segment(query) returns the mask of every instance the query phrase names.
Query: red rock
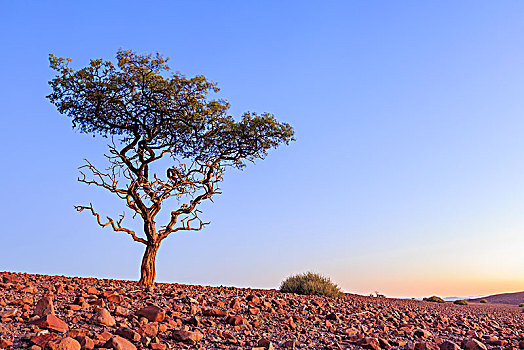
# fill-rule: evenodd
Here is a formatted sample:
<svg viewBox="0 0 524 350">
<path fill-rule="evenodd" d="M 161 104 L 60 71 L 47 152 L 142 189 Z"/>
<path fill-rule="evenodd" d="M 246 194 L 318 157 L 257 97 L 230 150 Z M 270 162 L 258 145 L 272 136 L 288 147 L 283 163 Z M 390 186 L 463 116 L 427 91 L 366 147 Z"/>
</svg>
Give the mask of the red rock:
<svg viewBox="0 0 524 350">
<path fill-rule="evenodd" d="M 53 299 L 51 296 L 45 296 L 38 301 L 35 307 L 35 315 L 42 317 L 49 314 L 55 314 L 54 310 Z"/>
<path fill-rule="evenodd" d="M 440 350 L 460 350 L 460 346 L 455 343 L 451 341 L 447 340 L 448 341 L 444 341 L 441 343 L 439 345 Z"/>
<path fill-rule="evenodd" d="M 74 339 L 70 337 L 67 337 L 56 340 L 55 340 L 48 342 L 46 346 L 51 350 L 81 350 L 81 347 L 79 342 Z"/>
<path fill-rule="evenodd" d="M 127 309 L 125 308 L 120 306 L 116 306 L 115 311 L 114 309 L 114 314 L 117 316 L 122 316 L 126 317 L 130 315 L 132 313 Z"/>
<path fill-rule="evenodd" d="M 99 295 L 100 293 L 97 288 L 92 286 L 87 289 L 87 293 L 93 295 Z"/>
<path fill-rule="evenodd" d="M 421 338 L 431 338 L 433 336 L 432 333 L 426 330 L 422 329 L 417 329 L 414 331 L 414 335 Z"/>
<path fill-rule="evenodd" d="M 274 346 L 272 342 L 269 339 L 263 338 L 258 341 L 257 346 L 262 348 L 270 350 L 274 350 Z"/>
<path fill-rule="evenodd" d="M 258 296 L 254 295 L 249 295 L 246 299 L 246 300 L 255 304 L 261 303 L 260 302 L 260 298 Z"/>
<path fill-rule="evenodd" d="M 119 328 L 116 332 L 116 334 L 129 340 L 132 341 L 138 342 L 141 338 L 140 334 L 132 329 L 127 327 L 121 327 L 123 328 Z"/>
<path fill-rule="evenodd" d="M 519 349 L 524 349 L 524 340 L 523 340 L 519 342 Z"/>
<path fill-rule="evenodd" d="M 10 341 L 2 338 L 0 338 L 0 349 L 4 349 L 13 345 L 13 342 Z"/>
<path fill-rule="evenodd" d="M 358 345 L 366 349 L 375 350 L 380 350 L 380 346 L 379 341 L 377 338 L 371 337 L 365 337 L 357 342 Z"/>
<path fill-rule="evenodd" d="M 115 293 L 108 296 L 106 298 L 107 301 L 113 303 L 120 303 L 122 300 L 122 296 Z"/>
<path fill-rule="evenodd" d="M 230 302 L 230 306 L 229 307 L 237 311 L 241 309 L 241 303 L 239 298 L 235 298 Z"/>
<path fill-rule="evenodd" d="M 20 281 L 20 280 L 17 276 L 10 274 L 5 274 L 7 275 L 3 275 L 3 282 L 6 283 L 19 283 Z"/>
<path fill-rule="evenodd" d="M 30 343 L 34 344 L 41 347 L 42 348 L 44 348 L 47 343 L 59 337 L 56 333 L 46 333 L 48 334 L 43 334 L 34 336 L 30 338 Z"/>
<path fill-rule="evenodd" d="M 203 339 L 203 335 L 198 331 L 174 330 L 172 333 L 173 338 L 175 341 L 191 343 L 195 343 L 200 341 Z"/>
<path fill-rule="evenodd" d="M 150 345 L 151 349 L 156 350 L 165 350 L 167 349 L 167 345 L 166 344 L 158 343 L 151 343 Z"/>
<path fill-rule="evenodd" d="M 155 322 L 151 322 L 141 326 L 141 333 L 146 336 L 150 338 L 153 338 L 157 336 L 158 332 L 158 324 Z"/>
<path fill-rule="evenodd" d="M 438 345 L 432 342 L 417 342 L 416 344 L 415 342 L 414 350 L 438 350 L 440 349 Z"/>
<path fill-rule="evenodd" d="M 109 332 L 105 331 L 98 335 L 98 336 L 103 342 L 107 342 L 108 340 L 112 338 L 113 334 L 112 334 Z"/>
<path fill-rule="evenodd" d="M 30 323 L 36 324 L 36 325 L 41 328 L 50 330 L 58 332 L 64 332 L 68 331 L 69 328 L 67 324 L 63 321 L 58 318 L 54 315 L 50 314 L 48 314 Z"/>
<path fill-rule="evenodd" d="M 37 289 L 32 285 L 27 285 L 29 286 L 26 286 L 21 289 L 20 288 L 20 292 L 25 293 L 33 294 L 37 293 Z"/>
<path fill-rule="evenodd" d="M 248 321 L 241 316 L 237 315 L 238 316 L 229 316 L 226 318 L 226 322 L 231 325 L 235 326 L 248 323 L 246 322 Z"/>
<path fill-rule="evenodd" d="M 216 309 L 205 309 L 201 311 L 204 316 L 221 317 L 227 316 L 227 311 L 220 310 Z"/>
<path fill-rule="evenodd" d="M 97 324 L 111 327 L 115 326 L 116 322 L 107 309 L 102 308 L 97 311 L 91 318 L 91 322 Z"/>
<path fill-rule="evenodd" d="M 164 320 L 165 316 L 165 312 L 160 308 L 156 306 L 152 305 L 148 306 L 141 309 L 136 312 L 137 315 L 142 316 L 146 318 L 151 322 L 159 322 Z"/>
<path fill-rule="evenodd" d="M 105 303 L 104 300 L 100 299 L 89 300 L 89 305 L 92 305 L 97 306 L 103 308 L 105 307 Z"/>
<path fill-rule="evenodd" d="M 462 348 L 464 348 L 466 350 L 487 350 L 487 347 L 482 343 L 476 339 L 472 338 L 471 339 L 467 339 L 462 342 Z"/>
<path fill-rule="evenodd" d="M 87 336 L 88 334 L 88 330 L 84 328 L 76 328 L 71 330 L 66 334 L 69 336 L 73 338 L 75 338 L 78 336 Z"/>
<path fill-rule="evenodd" d="M 119 350 L 136 350 L 136 346 L 126 339 L 119 336 L 114 336 L 103 346 L 110 349 Z"/>
<path fill-rule="evenodd" d="M 257 315 L 260 311 L 260 309 L 258 308 L 249 308 L 248 311 L 251 315 Z"/>
<path fill-rule="evenodd" d="M 84 335 L 80 335 L 75 337 L 76 338 L 74 339 L 78 341 L 80 345 L 82 350 L 90 350 L 94 349 L 95 343 L 94 345 L 94 341 L 89 337 Z"/>
</svg>

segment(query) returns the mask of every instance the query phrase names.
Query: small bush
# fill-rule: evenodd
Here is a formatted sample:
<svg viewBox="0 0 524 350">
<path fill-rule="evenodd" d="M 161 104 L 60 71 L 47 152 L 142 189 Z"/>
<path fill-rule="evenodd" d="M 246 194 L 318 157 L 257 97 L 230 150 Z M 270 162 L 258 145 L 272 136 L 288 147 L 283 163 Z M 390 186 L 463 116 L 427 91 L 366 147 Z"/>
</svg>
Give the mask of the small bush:
<svg viewBox="0 0 524 350">
<path fill-rule="evenodd" d="M 487 303 L 489 302 L 485 299 L 483 299 L 479 301 L 481 302 L 479 303 Z"/>
<path fill-rule="evenodd" d="M 307 273 L 295 275 L 287 278 L 282 283 L 279 290 L 284 293 L 293 293 L 305 295 L 318 295 L 332 297 L 339 297 L 344 296 L 344 294 L 337 285 L 333 283 L 330 279 L 319 274 L 308 272 Z"/>
<path fill-rule="evenodd" d="M 455 300 L 453 303 L 457 305 L 469 305 L 469 302 L 466 300 Z"/>
<path fill-rule="evenodd" d="M 524 307 L 524 303 L 521 303 L 517 306 L 521 307 Z"/>
<path fill-rule="evenodd" d="M 445 303 L 445 302 L 441 297 L 435 296 L 430 296 L 432 297 L 423 298 L 423 301 L 433 302 L 440 303 Z"/>
</svg>

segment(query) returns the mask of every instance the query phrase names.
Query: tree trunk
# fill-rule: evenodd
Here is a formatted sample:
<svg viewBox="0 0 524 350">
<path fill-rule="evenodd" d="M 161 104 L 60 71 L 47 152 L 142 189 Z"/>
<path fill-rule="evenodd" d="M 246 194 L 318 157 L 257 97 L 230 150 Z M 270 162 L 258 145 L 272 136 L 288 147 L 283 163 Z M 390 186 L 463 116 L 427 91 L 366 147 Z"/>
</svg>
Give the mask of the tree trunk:
<svg viewBox="0 0 524 350">
<path fill-rule="evenodd" d="M 141 267 L 141 276 L 139 284 L 143 286 L 152 286 L 154 283 L 156 273 L 155 268 L 155 263 L 156 255 L 160 245 L 159 243 L 149 243 L 146 245 L 146 249 L 143 257 Z"/>
</svg>

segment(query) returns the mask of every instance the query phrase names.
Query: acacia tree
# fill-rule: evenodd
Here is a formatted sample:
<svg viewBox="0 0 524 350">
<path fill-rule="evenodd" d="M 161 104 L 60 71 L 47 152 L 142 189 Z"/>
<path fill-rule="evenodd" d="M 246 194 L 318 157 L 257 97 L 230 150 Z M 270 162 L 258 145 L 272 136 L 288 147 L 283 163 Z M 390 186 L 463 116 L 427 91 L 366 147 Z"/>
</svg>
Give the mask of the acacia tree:
<svg viewBox="0 0 524 350">
<path fill-rule="evenodd" d="M 190 78 L 170 70 L 163 55 L 140 55 L 132 51 L 119 50 L 116 55 L 117 64 L 99 59 L 91 60 L 89 65 L 76 71 L 68 66 L 71 60 L 50 55 L 50 66 L 58 73 L 49 83 L 53 91 L 48 97 L 60 113 L 72 118 L 73 127 L 84 133 L 98 134 L 111 139 L 107 156 L 109 167 L 102 171 L 87 160 L 81 168 L 79 182 L 100 187 L 121 198 L 130 210 L 143 221 L 143 232 L 136 232 L 124 225 L 124 214 L 117 219 L 107 216 L 104 220 L 91 204 L 75 206 L 78 211 L 88 210 L 102 227 L 110 226 L 114 231 L 129 234 L 133 240 L 146 246 L 142 261 L 140 284 L 148 286 L 154 284 L 156 255 L 162 241 L 172 233 L 183 230 L 200 230 L 209 223 L 201 221 L 198 205 L 220 193 L 218 185 L 223 179 L 224 172 L 228 167 L 241 168 L 249 162 L 265 158 L 268 150 L 292 141 L 294 132 L 290 124 L 278 122 L 271 114 L 244 113 L 238 123 L 228 113 L 229 103 L 224 100 L 208 99 L 208 92 L 219 92 L 217 86 L 201 75 Z M 170 211 L 164 226 L 157 226 L 156 217 L 164 207 Z M 163 174 L 157 173 L 155 165 L 163 166 Z M 165 202 L 174 198 L 179 201 Z"/>
</svg>

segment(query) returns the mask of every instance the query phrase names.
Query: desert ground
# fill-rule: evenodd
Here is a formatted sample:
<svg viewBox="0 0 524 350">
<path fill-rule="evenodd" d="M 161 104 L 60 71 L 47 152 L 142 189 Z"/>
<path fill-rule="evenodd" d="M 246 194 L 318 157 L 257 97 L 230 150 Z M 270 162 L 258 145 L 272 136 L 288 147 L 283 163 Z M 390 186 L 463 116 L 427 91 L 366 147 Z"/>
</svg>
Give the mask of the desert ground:
<svg viewBox="0 0 524 350">
<path fill-rule="evenodd" d="M 149 288 L 140 287 L 136 282 L 127 281 L 11 273 L 4 272 L 0 274 L 0 349 L 190 349 L 374 349 L 443 350 L 524 349 L 524 315 L 520 307 L 500 304 L 471 304 L 466 306 L 410 300 L 371 297 L 348 294 L 342 298 L 334 299 L 325 297 L 284 294 L 274 290 L 245 289 L 229 287 L 210 287 L 159 283 Z"/>
</svg>

